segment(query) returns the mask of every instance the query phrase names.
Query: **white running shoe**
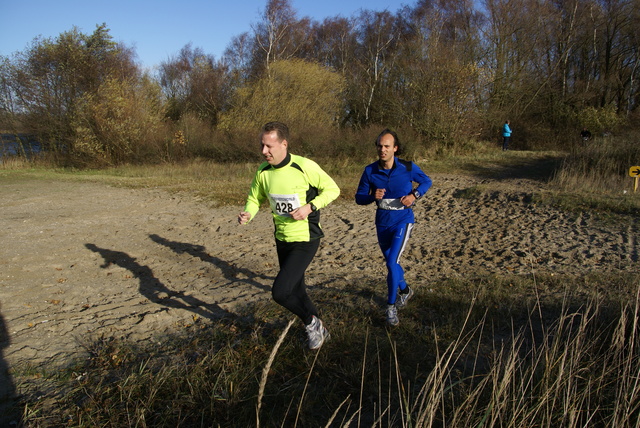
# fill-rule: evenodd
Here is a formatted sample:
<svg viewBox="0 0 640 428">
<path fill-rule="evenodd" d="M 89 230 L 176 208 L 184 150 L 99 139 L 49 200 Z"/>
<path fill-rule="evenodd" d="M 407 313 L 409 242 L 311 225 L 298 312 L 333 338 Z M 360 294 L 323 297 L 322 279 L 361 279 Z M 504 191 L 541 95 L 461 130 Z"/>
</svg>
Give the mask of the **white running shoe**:
<svg viewBox="0 0 640 428">
<path fill-rule="evenodd" d="M 397 326 L 399 323 L 399 319 L 397 315 L 397 309 L 395 305 L 387 305 L 386 314 L 387 323 L 392 326 Z"/>
<path fill-rule="evenodd" d="M 330 338 L 330 335 L 328 331 L 324 326 L 321 320 L 314 315 L 310 324 L 305 327 L 307 332 L 308 338 L 308 345 L 309 349 L 314 350 L 318 349 L 322 346 L 324 342 Z"/>
<path fill-rule="evenodd" d="M 398 293 L 397 297 L 396 306 L 397 308 L 401 309 L 407 306 L 408 301 L 414 294 L 413 290 L 408 286 L 407 285 L 408 292 L 403 294 L 404 293 Z"/>
</svg>

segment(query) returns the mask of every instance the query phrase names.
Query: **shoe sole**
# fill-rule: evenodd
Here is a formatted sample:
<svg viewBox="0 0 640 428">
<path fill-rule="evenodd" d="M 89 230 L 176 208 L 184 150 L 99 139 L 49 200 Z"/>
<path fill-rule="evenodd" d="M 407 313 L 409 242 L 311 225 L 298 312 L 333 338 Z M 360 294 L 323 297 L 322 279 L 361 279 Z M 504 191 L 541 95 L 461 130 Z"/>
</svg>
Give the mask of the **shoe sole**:
<svg viewBox="0 0 640 428">
<path fill-rule="evenodd" d="M 393 322 L 388 318 L 387 317 L 386 322 L 389 326 L 395 327 L 398 326 L 400 322 L 398 317 L 395 322 L 396 323 Z"/>
<path fill-rule="evenodd" d="M 408 301 L 412 298 L 414 294 L 413 290 L 409 293 L 409 297 L 406 300 L 404 304 L 398 304 L 398 302 L 396 302 L 396 308 L 401 309 L 406 307 L 408 303 Z"/>
<path fill-rule="evenodd" d="M 321 343 L 316 347 L 309 347 L 309 350 L 317 350 L 321 348 L 331 337 L 330 333 L 327 331 L 326 335 Z"/>
</svg>

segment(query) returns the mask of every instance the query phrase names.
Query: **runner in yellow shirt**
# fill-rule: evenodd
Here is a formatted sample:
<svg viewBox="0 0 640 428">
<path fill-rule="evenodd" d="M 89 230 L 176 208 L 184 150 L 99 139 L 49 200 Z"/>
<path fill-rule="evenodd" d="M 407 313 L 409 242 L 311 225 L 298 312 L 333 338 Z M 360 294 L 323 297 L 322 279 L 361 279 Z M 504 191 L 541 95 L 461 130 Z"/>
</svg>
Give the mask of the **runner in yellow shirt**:
<svg viewBox="0 0 640 428">
<path fill-rule="evenodd" d="M 272 288 L 272 295 L 275 301 L 299 317 L 305 324 L 308 337 L 308 345 L 310 349 L 318 349 L 329 337 L 329 333 L 320 319 L 316 307 L 308 296 L 304 280 L 306 270 L 318 250 L 320 239 L 324 236 L 320 224 L 320 210 L 338 197 L 340 190 L 332 178 L 312 160 L 288 153 L 289 130 L 285 124 L 280 122 L 269 122 L 263 126 L 261 137 L 262 153 L 266 161 L 261 164 L 252 182 L 244 209 L 238 216 L 238 221 L 242 226 L 254 218 L 263 202 L 268 199 L 271 208 L 275 229 L 276 246 L 280 268 Z"/>
</svg>

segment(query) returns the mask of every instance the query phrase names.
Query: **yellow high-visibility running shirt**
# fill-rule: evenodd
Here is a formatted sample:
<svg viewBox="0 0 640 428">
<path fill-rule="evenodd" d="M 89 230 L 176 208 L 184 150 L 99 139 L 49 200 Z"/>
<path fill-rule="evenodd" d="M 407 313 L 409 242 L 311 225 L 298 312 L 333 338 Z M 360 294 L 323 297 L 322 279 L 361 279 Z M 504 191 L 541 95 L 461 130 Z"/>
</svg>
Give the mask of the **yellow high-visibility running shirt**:
<svg viewBox="0 0 640 428">
<path fill-rule="evenodd" d="M 261 204 L 268 199 L 272 213 L 275 229 L 275 239 L 286 242 L 303 242 L 324 237 L 320 224 L 320 209 L 325 207 L 339 196 L 340 190 L 334 181 L 318 164 L 311 160 L 298 155 L 288 154 L 279 165 L 271 165 L 266 162 L 261 164 L 251 184 L 244 210 L 250 213 L 252 220 L 258 212 Z M 294 220 L 289 213 L 308 203 L 312 203 L 317 209 L 304 220 Z"/>
</svg>

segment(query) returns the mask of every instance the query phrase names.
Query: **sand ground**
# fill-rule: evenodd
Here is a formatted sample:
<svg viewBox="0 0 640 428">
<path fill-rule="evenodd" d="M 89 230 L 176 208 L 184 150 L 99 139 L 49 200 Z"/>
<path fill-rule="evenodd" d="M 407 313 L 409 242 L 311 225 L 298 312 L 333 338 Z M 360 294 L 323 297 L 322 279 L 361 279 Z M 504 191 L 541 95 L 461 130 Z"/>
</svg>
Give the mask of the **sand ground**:
<svg viewBox="0 0 640 428">
<path fill-rule="evenodd" d="M 29 365 L 54 368 L 86 355 L 86 345 L 96 338 L 114 337 L 145 342 L 165 333 L 177 332 L 196 322 L 212 323 L 221 317 L 234 316 L 239 306 L 256 299 L 270 299 L 270 285 L 277 270 L 270 214 L 262 210 L 250 225 L 238 226 L 236 220 L 239 206 L 213 208 L 190 194 L 172 194 L 156 189 L 127 189 L 92 183 L 31 181 L 0 183 L 0 239 L 0 383 L 5 385 L 3 394 L 20 394 L 20 374 L 6 375 Z M 533 180 L 514 179 L 493 183 L 489 180 L 447 175 L 432 175 L 434 186 L 415 208 L 417 223 L 403 259 L 407 280 L 419 292 L 433 287 L 440 279 L 479 274 L 517 274 L 544 273 L 580 275 L 592 271 L 637 271 L 640 251 L 638 218 L 628 216 L 605 222 L 597 221 L 592 213 L 574 214 L 534 203 L 530 195 L 545 185 Z M 379 281 L 383 296 L 385 269 L 375 236 L 373 206 L 360 206 L 343 199 L 322 210 L 322 223 L 326 236 L 308 272 L 308 284 L 312 287 L 345 287 L 357 280 Z M 461 197 L 463 191 L 479 184 L 496 184 L 495 189 L 470 198 Z"/>
</svg>

